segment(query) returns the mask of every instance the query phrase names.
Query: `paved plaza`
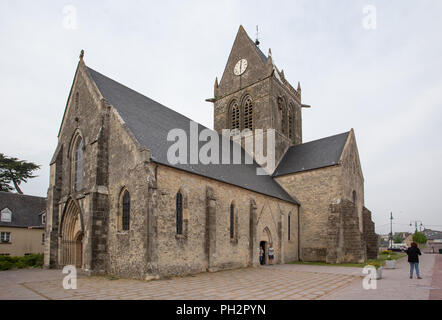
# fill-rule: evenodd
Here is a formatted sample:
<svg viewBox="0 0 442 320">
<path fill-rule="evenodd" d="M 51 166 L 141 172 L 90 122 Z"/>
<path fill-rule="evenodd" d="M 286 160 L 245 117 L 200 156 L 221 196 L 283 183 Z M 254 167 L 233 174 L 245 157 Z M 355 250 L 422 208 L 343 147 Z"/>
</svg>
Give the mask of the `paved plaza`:
<svg viewBox="0 0 442 320">
<path fill-rule="evenodd" d="M 440 269 L 442 265 L 442 255 L 423 255 L 421 264 L 423 280 L 408 279 L 408 265 L 405 259 L 399 261 L 397 270 L 384 270 L 383 279 L 378 282 L 378 290 L 363 290 L 362 285 L 362 268 L 330 266 L 295 265 L 278 265 L 225 271 L 159 280 L 145 281 L 96 276 L 90 277 L 80 275 L 77 282 L 77 289 L 65 290 L 61 284 L 65 275 L 61 270 L 22 269 L 0 272 L 0 299 L 106 299 L 146 299 L 151 300 L 174 299 L 251 299 L 255 300 L 284 299 L 294 300 L 343 299 L 440 299 L 441 286 Z"/>
</svg>

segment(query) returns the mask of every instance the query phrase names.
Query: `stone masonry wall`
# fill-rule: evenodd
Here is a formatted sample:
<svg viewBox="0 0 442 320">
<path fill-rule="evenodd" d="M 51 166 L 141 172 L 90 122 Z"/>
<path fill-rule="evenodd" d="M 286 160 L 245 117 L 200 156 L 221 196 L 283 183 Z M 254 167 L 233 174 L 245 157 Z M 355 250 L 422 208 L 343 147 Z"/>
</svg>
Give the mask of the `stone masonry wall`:
<svg viewBox="0 0 442 320">
<path fill-rule="evenodd" d="M 364 181 L 355 137 L 353 129 L 352 131 L 351 129 L 349 138 L 345 147 L 340 162 L 342 166 L 343 194 L 343 198 L 353 202 L 353 192 L 356 197 L 356 207 L 355 209 L 359 218 L 359 228 L 362 233 L 363 231 L 363 221 L 362 212 L 364 205 Z"/>
<path fill-rule="evenodd" d="M 353 202 L 343 199 L 341 203 L 341 210 L 343 218 L 344 239 L 343 243 L 344 245 L 344 249 L 343 256 L 341 262 L 346 263 L 363 263 L 366 259 L 366 255 L 365 240 L 363 234 L 359 229 L 359 218 L 357 214 L 355 214 L 355 205 Z"/>
<path fill-rule="evenodd" d="M 363 209 L 364 227 L 364 234 L 366 246 L 367 255 L 367 259 L 375 259 L 378 257 L 379 247 L 378 235 L 375 232 L 375 227 L 374 223 L 371 218 L 371 213 L 368 209 L 364 207 Z"/>
<path fill-rule="evenodd" d="M 341 197 L 342 183 L 342 178 L 341 169 L 338 165 L 329 167 L 282 176 L 276 178 L 277 182 L 290 194 L 294 195 L 301 203 L 300 230 L 301 235 L 300 244 L 301 250 L 300 255 L 300 259 L 304 261 L 326 261 L 328 242 L 327 230 L 329 215 L 329 206 L 332 201 Z"/>
<path fill-rule="evenodd" d="M 337 199 L 330 204 L 330 209 L 327 232 L 328 236 L 327 263 L 360 263 L 365 261 L 367 257 L 366 252 L 365 241 L 364 234 L 359 231 L 359 219 L 355 209 L 355 204 L 345 199 Z"/>
<path fill-rule="evenodd" d="M 107 182 L 99 178 L 101 170 L 105 170 L 106 164 L 103 160 L 102 154 L 106 151 L 106 134 L 99 135 L 104 126 L 106 111 L 103 107 L 102 98 L 95 86 L 89 79 L 82 59 L 78 67 L 66 108 L 58 139 L 58 144 L 51 165 L 51 177 L 48 192 L 48 210 L 46 230 L 48 239 L 45 251 L 48 257 L 45 261 L 45 267 L 59 267 L 61 259 L 60 252 L 61 235 L 59 232 L 61 228 L 60 224 L 66 204 L 70 201 L 74 201 L 80 207 L 80 217 L 83 234 L 83 269 L 91 271 L 95 257 L 100 261 L 100 257 L 106 250 L 103 241 L 99 243 L 100 247 L 92 247 L 93 238 L 100 238 L 106 228 L 104 219 L 101 223 L 97 223 L 97 213 L 107 211 L 102 206 L 107 193 L 105 186 L 99 184 Z M 75 191 L 73 187 L 72 174 L 72 157 L 73 139 L 79 133 L 82 137 L 84 142 L 83 155 L 83 185 L 81 190 Z M 101 272 L 106 268 L 103 263 L 99 262 Z"/>
<path fill-rule="evenodd" d="M 297 260 L 297 205 L 179 170 L 165 166 L 159 165 L 156 169 L 157 175 L 158 191 L 155 217 L 157 221 L 157 272 L 163 275 L 183 274 L 200 272 L 208 270 L 212 271 L 257 265 L 259 250 L 259 241 L 273 241 L 276 263 Z M 176 235 L 176 194 L 179 190 L 183 195 L 184 235 Z M 235 204 L 235 235 L 232 240 L 229 233 L 230 223 L 229 215 L 231 202 Z M 291 214 L 291 241 L 288 240 L 287 214 Z M 271 239 L 269 239 L 265 229 L 270 231 Z"/>
<path fill-rule="evenodd" d="M 148 253 L 148 248 L 154 234 L 148 232 L 149 214 L 149 181 L 152 175 L 149 169 L 149 152 L 140 148 L 135 142 L 122 120 L 116 111 L 111 111 L 110 116 L 109 157 L 109 229 L 107 234 L 109 255 L 109 272 L 120 277 L 144 278 L 151 263 Z M 122 230 L 121 224 L 122 202 L 122 190 L 128 190 L 130 197 L 130 217 L 129 230 Z"/>
</svg>

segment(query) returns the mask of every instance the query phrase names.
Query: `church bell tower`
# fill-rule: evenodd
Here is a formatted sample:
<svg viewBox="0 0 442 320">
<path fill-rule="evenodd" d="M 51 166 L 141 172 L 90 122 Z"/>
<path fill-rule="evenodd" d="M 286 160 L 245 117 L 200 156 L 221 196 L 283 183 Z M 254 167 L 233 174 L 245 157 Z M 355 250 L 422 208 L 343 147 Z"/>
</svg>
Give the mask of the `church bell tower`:
<svg viewBox="0 0 442 320">
<path fill-rule="evenodd" d="M 279 71 L 273 61 L 270 48 L 267 57 L 258 46 L 259 42 L 252 41 L 241 25 L 238 31 L 220 82 L 216 78 L 214 88 L 214 97 L 206 100 L 214 103 L 214 129 L 221 134 L 223 129 L 251 129 L 254 133 L 256 129 L 263 129 L 264 133 L 262 138 L 266 149 L 266 129 L 275 129 L 275 164 L 277 165 L 290 146 L 302 143 L 302 117 L 301 110 L 303 106 L 301 102 L 301 90 L 299 82 L 297 88 L 292 87 L 285 78 L 283 70 Z"/>
</svg>

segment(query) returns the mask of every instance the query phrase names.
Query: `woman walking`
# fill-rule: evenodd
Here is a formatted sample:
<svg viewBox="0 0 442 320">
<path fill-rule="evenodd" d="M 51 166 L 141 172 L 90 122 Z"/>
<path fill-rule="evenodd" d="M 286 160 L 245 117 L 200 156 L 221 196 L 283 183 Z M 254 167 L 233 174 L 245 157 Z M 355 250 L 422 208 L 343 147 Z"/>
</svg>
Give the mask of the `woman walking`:
<svg viewBox="0 0 442 320">
<path fill-rule="evenodd" d="M 408 261 L 410 265 L 410 279 L 414 278 L 413 277 L 413 272 L 415 268 L 416 271 L 417 279 L 423 279 L 420 277 L 419 264 L 419 255 L 421 255 L 421 251 L 420 250 L 415 242 L 411 242 L 411 247 L 408 248 L 406 252 L 408 256 Z"/>
</svg>

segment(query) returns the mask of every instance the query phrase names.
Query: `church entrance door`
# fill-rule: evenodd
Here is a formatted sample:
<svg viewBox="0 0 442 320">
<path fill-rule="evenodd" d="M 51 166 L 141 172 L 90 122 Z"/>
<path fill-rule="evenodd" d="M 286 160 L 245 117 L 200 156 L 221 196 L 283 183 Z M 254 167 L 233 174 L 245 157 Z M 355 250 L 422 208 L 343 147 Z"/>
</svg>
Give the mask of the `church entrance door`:
<svg viewBox="0 0 442 320">
<path fill-rule="evenodd" d="M 60 236 L 61 244 L 61 256 L 60 265 L 74 265 L 78 268 L 81 268 L 83 264 L 83 233 L 80 215 L 80 209 L 76 203 L 71 199 L 66 205 L 61 224 L 61 232 Z"/>
<path fill-rule="evenodd" d="M 264 251 L 264 255 L 263 262 L 260 264 L 268 264 L 268 248 L 270 243 L 272 243 L 272 237 L 270 231 L 268 227 L 265 227 L 261 235 L 260 242 L 260 249 L 261 247 Z"/>
<path fill-rule="evenodd" d="M 260 264 L 262 265 L 266 264 L 266 260 L 267 252 L 266 248 L 267 246 L 267 242 L 265 241 L 261 241 L 260 244 L 260 253 L 262 248 L 263 254 L 262 260 L 261 258 L 260 260 Z"/>
<path fill-rule="evenodd" d="M 81 232 L 77 237 L 75 242 L 76 250 L 76 255 L 75 260 L 76 266 L 77 268 L 81 268 L 83 263 L 83 235 Z"/>
</svg>

